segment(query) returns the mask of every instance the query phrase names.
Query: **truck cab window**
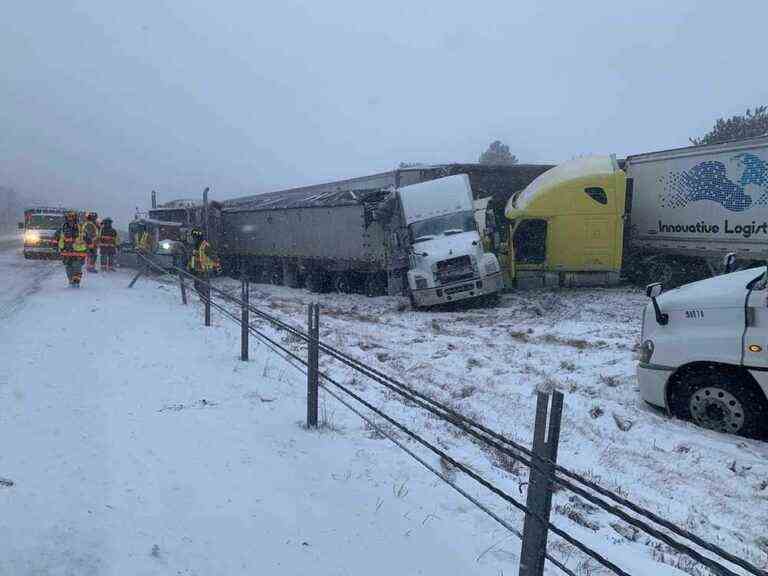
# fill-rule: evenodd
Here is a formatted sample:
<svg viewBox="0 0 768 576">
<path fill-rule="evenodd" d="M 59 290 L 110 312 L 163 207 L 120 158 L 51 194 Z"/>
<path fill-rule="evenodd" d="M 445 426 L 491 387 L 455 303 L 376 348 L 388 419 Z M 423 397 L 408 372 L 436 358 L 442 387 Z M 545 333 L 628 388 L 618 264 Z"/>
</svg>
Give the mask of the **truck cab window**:
<svg viewBox="0 0 768 576">
<path fill-rule="evenodd" d="M 600 187 L 588 187 L 584 189 L 584 190 L 587 195 L 598 203 L 603 205 L 607 205 L 608 200 L 607 195 L 604 189 Z"/>
</svg>

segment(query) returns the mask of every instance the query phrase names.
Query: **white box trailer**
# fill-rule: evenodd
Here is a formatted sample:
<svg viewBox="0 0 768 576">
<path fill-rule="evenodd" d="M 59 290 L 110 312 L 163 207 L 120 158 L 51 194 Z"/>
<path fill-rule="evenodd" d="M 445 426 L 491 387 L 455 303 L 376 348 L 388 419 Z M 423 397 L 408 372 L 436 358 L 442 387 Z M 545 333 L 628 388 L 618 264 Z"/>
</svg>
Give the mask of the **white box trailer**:
<svg viewBox="0 0 768 576">
<path fill-rule="evenodd" d="M 725 253 L 734 252 L 740 260 L 751 261 L 764 260 L 768 252 L 768 136 L 705 146 L 697 146 L 630 156 L 626 160 L 630 212 L 629 217 L 629 251 L 649 269 L 648 275 L 667 282 L 671 281 L 668 275 L 686 264 L 703 266 L 720 260 Z"/>
</svg>

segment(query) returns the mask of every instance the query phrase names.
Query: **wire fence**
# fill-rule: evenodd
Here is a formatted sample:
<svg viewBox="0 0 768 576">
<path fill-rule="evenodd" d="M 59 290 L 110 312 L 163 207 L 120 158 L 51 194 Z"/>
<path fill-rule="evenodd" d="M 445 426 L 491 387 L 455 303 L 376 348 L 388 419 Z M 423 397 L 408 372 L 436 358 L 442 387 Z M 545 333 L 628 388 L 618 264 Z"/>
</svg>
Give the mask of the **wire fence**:
<svg viewBox="0 0 768 576">
<path fill-rule="evenodd" d="M 206 325 L 210 325 L 211 307 L 242 328 L 241 356 L 247 359 L 248 335 L 252 335 L 308 377 L 308 425 L 317 424 L 317 396 L 312 389 L 314 385 L 360 417 L 367 425 L 390 441 L 508 531 L 523 541 L 520 568 L 520 576 L 542 575 L 544 559 L 563 573 L 575 576 L 574 570 L 545 550 L 547 532 L 551 532 L 614 574 L 629 576 L 627 572 L 605 556 L 550 521 L 551 496 L 556 490 L 565 489 L 657 540 L 718 576 L 740 576 L 745 573 L 757 576 L 768 576 L 768 572 L 677 524 L 576 472 L 556 463 L 557 441 L 549 454 L 536 447 L 537 434 L 544 443 L 547 433 L 552 434 L 552 422 L 546 423 L 553 412 L 547 406 L 557 400 L 555 391 L 552 399 L 540 395 L 537 409 L 544 417 L 534 430 L 534 446 L 530 448 L 512 440 L 436 400 L 408 383 L 403 382 L 320 340 L 316 312 L 310 311 L 307 329 L 292 325 L 250 303 L 247 282 L 244 278 L 240 297 L 180 268 L 163 268 L 142 254 L 137 253 L 144 266 L 130 283 L 132 287 L 141 275 L 153 268 L 164 274 L 174 272 L 185 304 L 187 300 L 185 279 L 192 281 L 205 308 Z M 357 393 L 318 368 L 318 357 L 320 352 L 394 393 L 408 405 L 425 411 L 472 438 L 481 445 L 525 466 L 530 472 L 527 502 L 524 503 Z M 525 523 L 522 532 L 464 489 L 446 473 L 433 466 L 384 426 L 379 425 L 369 414 L 375 415 L 464 475 L 525 515 Z M 307 358 L 303 357 L 251 322 L 251 315 L 290 335 L 307 346 Z M 233 311 L 226 304 L 238 306 L 240 311 Z M 221 298 L 221 302 L 214 300 L 214 295 Z M 736 572 L 736 566 L 745 572 Z"/>
</svg>

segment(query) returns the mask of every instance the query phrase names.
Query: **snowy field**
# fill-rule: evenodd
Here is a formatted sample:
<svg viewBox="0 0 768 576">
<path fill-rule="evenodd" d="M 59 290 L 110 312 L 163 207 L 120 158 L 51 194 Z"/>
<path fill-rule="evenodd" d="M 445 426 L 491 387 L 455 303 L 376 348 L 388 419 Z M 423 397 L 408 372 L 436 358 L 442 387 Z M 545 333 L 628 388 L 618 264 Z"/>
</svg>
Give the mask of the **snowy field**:
<svg viewBox="0 0 768 576">
<path fill-rule="evenodd" d="M 128 290 L 129 273 L 88 275 L 81 290 L 67 289 L 60 266 L 36 261 L 19 287 L 3 274 L 0 293 L 17 292 L 0 328 L 0 456 L 0 575 L 17 575 L 402 574 L 517 574 L 519 542 L 335 401 L 325 397 L 321 406 L 322 431 L 308 432 L 304 427 L 305 376 L 261 344 L 252 342 L 251 363 L 239 362 L 239 328 L 214 311 L 212 328 L 203 328 L 199 304 L 182 307 L 176 286 L 143 279 Z M 630 290 L 604 290 L 509 294 L 497 308 L 414 313 L 402 299 L 310 294 L 305 291 L 254 285 L 253 302 L 294 323 L 301 323 L 309 301 L 321 301 L 321 337 L 525 443 L 529 443 L 536 389 L 556 387 L 567 393 L 560 461 L 760 565 L 767 566 L 768 445 L 699 430 L 646 407 L 639 401 L 632 371 L 642 296 Z M 553 520 L 633 574 L 683 574 L 669 563 L 696 574 L 685 562 L 580 501 L 557 493 Z M 527 471 L 477 447 L 466 438 L 321 356 L 322 367 L 516 496 L 524 498 Z M 554 537 L 549 550 L 582 575 L 603 573 Z M 514 525 L 522 527 L 522 516 L 459 477 L 455 479 Z M 283 334 L 273 334 L 300 352 L 302 346 Z M 0 267 L 12 264 L 0 251 Z"/>
<path fill-rule="evenodd" d="M 634 373 L 644 294 L 632 288 L 564 290 L 519 292 L 503 295 L 500 306 L 427 312 L 411 310 L 405 298 L 322 295 L 259 284 L 252 289 L 252 300 L 287 321 L 303 319 L 307 302 L 321 301 L 321 337 L 326 341 L 407 382 L 514 439 L 530 446 L 537 390 L 559 389 L 566 394 L 559 462 L 762 567 L 768 568 L 768 444 L 699 429 L 688 423 L 672 419 L 640 400 Z M 492 466 L 513 491 L 528 479 L 526 469 L 465 448 L 471 443 L 449 427 L 425 417 L 417 419 L 412 408 L 399 406 L 399 402 L 327 358 L 322 361 L 324 368 L 376 397 L 388 411 L 399 412 L 405 422 L 416 422 L 443 446 L 461 452 L 477 470 Z M 586 538 L 584 528 L 603 541 L 625 545 L 624 528 L 616 519 L 562 493 L 554 498 L 558 522 Z M 652 557 L 698 572 L 663 546 L 639 535 L 636 545 Z M 236 292 L 238 283 L 224 280 Z M 507 550 L 516 550 L 517 543 L 509 543 Z"/>
</svg>

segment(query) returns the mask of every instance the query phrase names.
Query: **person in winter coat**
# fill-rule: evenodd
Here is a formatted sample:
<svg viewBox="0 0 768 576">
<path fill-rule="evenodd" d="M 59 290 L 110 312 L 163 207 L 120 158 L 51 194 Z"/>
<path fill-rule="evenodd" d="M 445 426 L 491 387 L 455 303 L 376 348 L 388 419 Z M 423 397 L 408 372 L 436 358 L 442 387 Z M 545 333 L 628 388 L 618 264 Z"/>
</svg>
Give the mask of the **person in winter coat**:
<svg viewBox="0 0 768 576">
<path fill-rule="evenodd" d="M 104 218 L 99 236 L 99 242 L 100 262 L 102 271 L 114 271 L 114 263 L 119 241 L 117 232 L 112 226 L 112 218 Z"/>
<path fill-rule="evenodd" d="M 81 280 L 83 263 L 87 256 L 87 243 L 82 227 L 78 224 L 76 212 L 70 211 L 65 214 L 65 222 L 62 227 L 57 233 L 59 250 L 66 272 L 70 287 L 79 287 Z"/>
<path fill-rule="evenodd" d="M 143 229 L 138 236 L 137 248 L 141 251 L 146 254 L 150 254 L 152 251 L 152 237 L 148 230 Z"/>
<path fill-rule="evenodd" d="M 91 212 L 86 215 L 86 220 L 83 224 L 83 230 L 87 247 L 87 271 L 97 273 L 96 264 L 98 249 L 99 226 L 97 213 Z"/>
<path fill-rule="evenodd" d="M 191 232 L 193 244 L 193 249 L 189 264 L 190 271 L 199 279 L 195 281 L 195 289 L 202 298 L 207 294 L 205 284 L 208 280 L 216 267 L 216 260 L 213 254 L 210 244 L 204 236 L 203 231 L 196 229 Z"/>
</svg>

